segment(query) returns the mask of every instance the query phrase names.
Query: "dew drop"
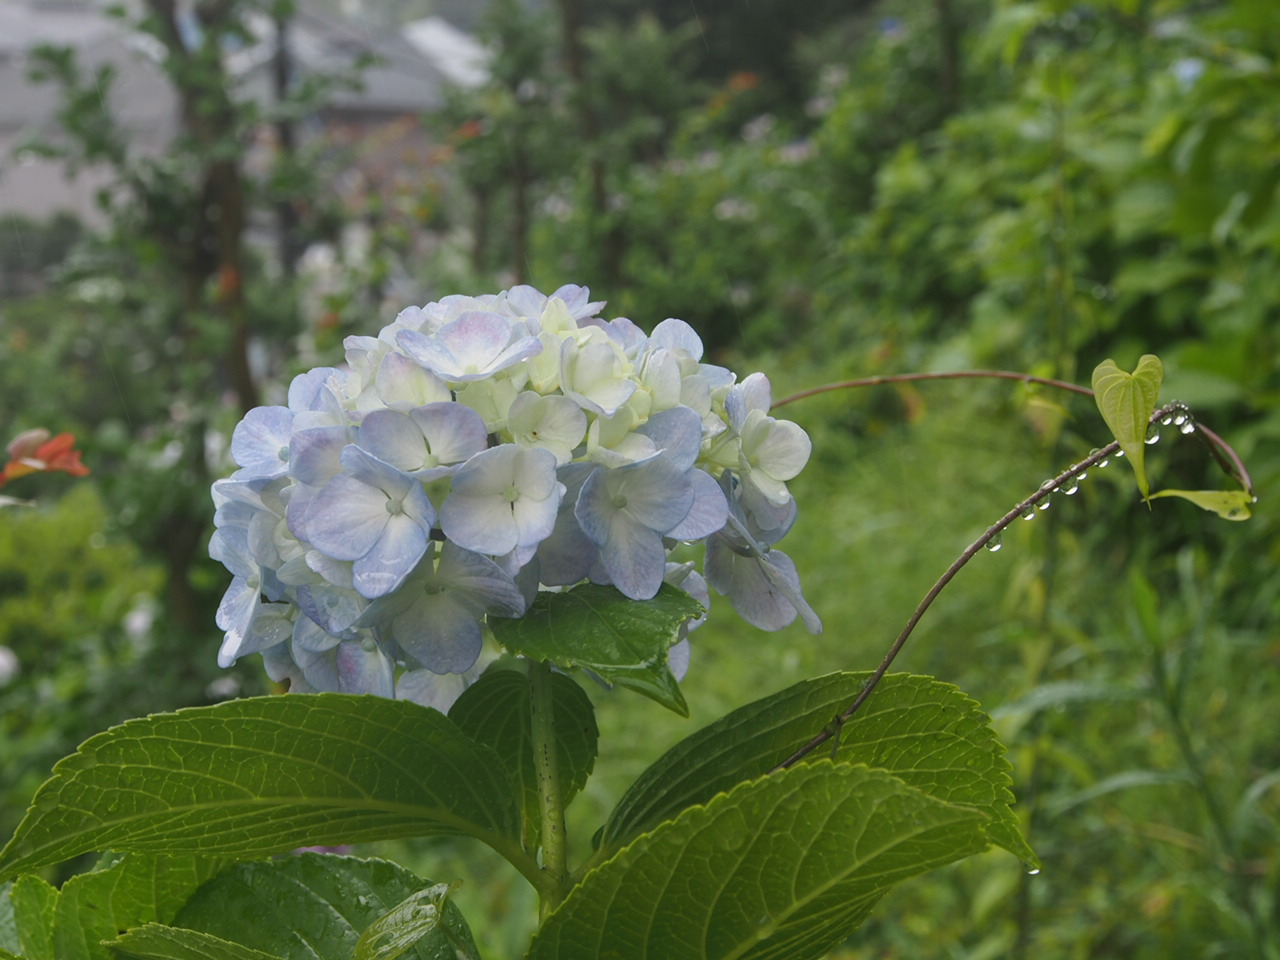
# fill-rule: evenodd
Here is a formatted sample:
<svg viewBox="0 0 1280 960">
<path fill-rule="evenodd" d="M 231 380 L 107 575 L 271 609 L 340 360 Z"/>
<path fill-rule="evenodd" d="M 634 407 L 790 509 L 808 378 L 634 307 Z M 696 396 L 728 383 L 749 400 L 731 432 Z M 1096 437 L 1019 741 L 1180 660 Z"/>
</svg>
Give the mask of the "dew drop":
<svg viewBox="0 0 1280 960">
<path fill-rule="evenodd" d="M 1029 867 L 1026 871 L 1026 876 L 1038 876 L 1041 872 L 1040 868 L 1036 867 Z"/>
<path fill-rule="evenodd" d="M 1196 428 L 1194 421 L 1188 419 L 1179 426 L 1180 432 L 1184 435 L 1188 435 L 1195 432 Z"/>
<path fill-rule="evenodd" d="M 1109 463 L 1109 458 L 1103 458 L 1096 463 L 1096 468 L 1101 469 L 1107 467 Z"/>
<path fill-rule="evenodd" d="M 999 551 L 1002 547 L 1001 537 L 998 533 L 984 544 L 986 550 L 993 553 Z"/>
<path fill-rule="evenodd" d="M 1117 449 L 1114 456 L 1118 459 L 1124 457 L 1125 453 L 1123 449 Z"/>
<path fill-rule="evenodd" d="M 1084 478 L 1082 473 L 1080 477 L 1070 480 L 1061 490 L 1062 493 L 1067 496 L 1072 496 L 1079 490 L 1079 480 Z"/>
<path fill-rule="evenodd" d="M 1037 509 L 1041 511 L 1047 510 L 1051 505 L 1051 501 L 1047 498 L 1037 504 Z"/>
<path fill-rule="evenodd" d="M 1021 514 L 1021 518 L 1024 520 L 1031 520 L 1035 518 L 1037 514 L 1034 507 L 1027 507 Z"/>
<path fill-rule="evenodd" d="M 1160 439 L 1160 431 L 1154 423 L 1148 427 L 1147 434 L 1145 438 L 1145 444 L 1150 445 L 1157 443 Z"/>
<path fill-rule="evenodd" d="M 1171 414 L 1167 414 L 1160 419 L 1160 424 L 1164 426 L 1170 425 L 1174 422 L 1174 418 Z"/>
</svg>

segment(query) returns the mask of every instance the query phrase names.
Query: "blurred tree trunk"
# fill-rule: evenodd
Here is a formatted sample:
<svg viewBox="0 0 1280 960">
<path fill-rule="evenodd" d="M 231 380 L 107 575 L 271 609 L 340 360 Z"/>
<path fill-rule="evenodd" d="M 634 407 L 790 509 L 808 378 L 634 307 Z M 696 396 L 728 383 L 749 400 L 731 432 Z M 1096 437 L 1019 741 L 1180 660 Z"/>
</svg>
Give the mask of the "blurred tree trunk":
<svg viewBox="0 0 1280 960">
<path fill-rule="evenodd" d="M 599 247 L 601 254 L 601 280 L 609 290 L 620 288 L 625 237 L 616 214 L 609 210 L 605 162 L 600 152 L 601 142 L 600 122 L 592 102 L 587 77 L 586 53 L 580 37 L 583 20 L 581 0 L 558 0 L 565 68 L 570 78 L 577 106 L 581 137 L 589 156 L 588 173 L 590 180 L 591 225 L 594 233 L 605 232 Z"/>
<path fill-rule="evenodd" d="M 297 261 L 301 253 L 297 236 L 299 219 L 293 200 L 283 196 L 275 204 L 277 239 L 277 252 L 282 276 L 289 282 L 295 277 Z M 289 17 L 283 5 L 279 5 L 272 11 L 275 31 L 275 48 L 272 61 L 272 76 L 273 96 L 277 106 L 288 99 L 292 72 L 292 64 L 289 47 Z M 278 162 L 286 169 L 291 169 L 296 151 L 295 123 L 282 111 L 275 124 L 276 146 L 279 153 Z"/>
<path fill-rule="evenodd" d="M 514 281 L 517 284 L 527 283 L 529 268 L 530 194 L 532 176 L 526 152 L 522 144 L 518 143 L 514 146 L 511 166 L 513 199 L 512 254 Z"/>
<path fill-rule="evenodd" d="M 146 0 L 167 53 L 166 73 L 178 98 L 182 136 L 188 140 L 194 156 L 204 159 L 198 175 L 198 208 L 192 212 L 192 235 L 177 252 L 184 298 L 181 326 L 188 351 L 200 350 L 200 317 L 211 313 L 225 330 L 223 364 L 242 413 L 258 405 L 259 397 L 248 360 L 249 331 L 244 286 L 244 238 L 246 223 L 246 192 L 241 166 L 241 115 L 230 93 L 221 45 L 236 12 L 236 0 L 201 0 L 194 9 L 200 36 L 189 45 L 180 25 L 175 0 Z M 204 505 L 181 498 L 160 524 L 160 547 L 167 565 L 167 602 L 172 623 L 179 632 L 196 633 L 207 629 L 197 595 L 190 581 L 190 571 L 204 543 L 209 514 Z M 185 439 L 186 464 L 194 483 L 202 487 L 210 482 L 204 451 L 205 418 L 196 416 Z M 172 243 L 176 238 L 161 238 L 157 240 Z"/>
<path fill-rule="evenodd" d="M 949 115 L 959 109 L 961 96 L 961 60 L 960 47 L 961 31 L 956 19 L 950 0 L 934 0 L 940 46 L 940 90 L 945 113 Z"/>
<path fill-rule="evenodd" d="M 168 56 L 166 70 L 179 100 L 182 130 L 200 156 L 208 159 L 201 173 L 200 210 L 196 212 L 192 249 L 184 259 L 189 289 L 202 288 L 216 276 L 217 284 L 214 308 L 231 334 L 225 357 L 226 371 L 242 412 L 258 405 L 258 393 L 248 362 L 249 335 L 243 283 L 244 273 L 245 188 L 240 167 L 239 117 L 228 88 L 229 81 L 222 60 L 221 41 L 235 12 L 235 0 L 205 0 L 194 6 L 200 32 L 199 43 L 188 48 L 179 25 L 175 0 L 147 0 Z"/>
</svg>

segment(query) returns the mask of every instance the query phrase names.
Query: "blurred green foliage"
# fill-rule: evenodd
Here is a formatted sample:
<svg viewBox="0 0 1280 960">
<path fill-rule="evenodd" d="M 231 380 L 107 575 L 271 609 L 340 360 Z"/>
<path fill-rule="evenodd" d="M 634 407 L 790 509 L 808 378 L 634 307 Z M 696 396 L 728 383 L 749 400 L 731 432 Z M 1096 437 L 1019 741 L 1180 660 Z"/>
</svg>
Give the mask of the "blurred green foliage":
<svg viewBox="0 0 1280 960">
<path fill-rule="evenodd" d="M 568 66 L 558 5 L 542 17 L 509 7 L 488 29 L 498 46 L 493 82 L 458 97 L 440 118 L 445 162 L 423 171 L 435 255 L 390 266 L 412 244 L 383 242 L 375 262 L 345 266 L 353 287 L 398 271 L 418 278 L 424 300 L 527 280 L 545 290 L 581 282 L 646 328 L 669 315 L 688 319 L 708 343 L 713 358 L 743 372 L 771 370 L 776 396 L 839 379 L 916 370 L 1004 367 L 1085 382 L 1111 356 L 1126 370 L 1145 352 L 1161 357 L 1166 374 L 1163 396 L 1185 402 L 1242 454 L 1261 499 L 1247 524 L 1227 524 L 1182 502 L 1141 504 L 1124 467 L 1095 471 L 1074 496 L 1007 534 L 1000 553 L 979 555 L 938 601 L 903 655 L 900 667 L 957 683 L 991 710 L 1015 762 L 1020 808 L 1044 872 L 1026 877 L 1014 859 L 992 853 L 896 892 L 841 956 L 848 957 L 1280 957 L 1280 529 L 1270 503 L 1280 486 L 1280 7 L 1273 0 L 884 0 L 845 15 L 824 3 L 798 37 L 774 31 L 769 65 L 729 44 L 718 8 L 666 3 L 636 17 L 626 3 L 592 15 L 577 33 L 583 63 Z M 669 743 L 744 701 L 830 669 L 864 669 L 877 662 L 925 590 L 959 552 L 1016 501 L 1108 436 L 1089 402 L 1042 389 L 976 382 L 898 386 L 822 395 L 785 408 L 815 442 L 811 466 L 792 484 L 802 511 L 788 547 L 828 631 L 763 635 L 735 621 L 723 606 L 694 637 L 689 721 L 595 690 L 604 747 L 598 772 L 570 812 L 586 830 Z M 86 458 L 112 507 L 95 506 L 89 494 L 56 507 L 115 546 L 62 554 L 37 537 L 26 554 L 0 547 L 0 577 L 39 556 L 48 577 L 102 575 L 93 612 L 72 622 L 49 619 L 42 649 L 88 643 L 91 654 L 28 668 L 0 694 L 19 712 L 6 713 L 3 790 L 20 797 L 73 738 L 161 703 L 124 695 L 140 654 L 123 640 L 119 620 L 152 579 L 166 547 L 157 503 L 209 510 L 197 449 L 217 463 L 233 419 L 223 377 L 207 363 L 186 364 L 194 352 L 218 355 L 227 331 L 213 324 L 185 326 L 154 240 L 129 246 L 119 234 L 81 246 L 43 298 L 0 305 L 0 426 L 82 431 Z M 302 327 L 291 291 L 251 264 L 250 320 L 261 344 L 274 344 L 275 396 L 288 377 L 292 337 L 336 360 L 336 339 Z M 444 841 L 400 846 L 408 859 L 448 851 L 456 874 L 473 877 L 457 894 L 474 914 L 523 919 L 531 901 L 490 863 Z M 1158 487 L 1229 486 L 1197 437 L 1167 431 L 1147 460 Z M 213 672 L 213 627 L 205 643 L 168 655 L 197 698 Z M 492 956 L 520 944 L 522 920 L 477 925 Z M 343 329 L 372 334 L 388 318 L 344 298 Z M 212 567 L 189 572 L 211 615 L 209 601 L 224 585 Z M 96 566 L 105 549 L 118 549 L 126 532 L 143 552 Z M 48 515 L 7 513 L 0 533 Z M 48 716 L 50 703 L 77 701 L 81 710 Z"/>
<path fill-rule="evenodd" d="M 157 613 L 161 571 L 141 559 L 138 549 L 128 541 L 104 536 L 105 508 L 92 485 L 78 483 L 53 505 L 5 510 L 0 523 L 0 645 L 13 652 L 17 669 L 0 686 L 0 832 L 11 833 L 36 786 L 46 778 L 51 764 L 66 753 L 67 745 L 151 707 L 156 690 L 137 673 L 152 643 L 152 623 Z"/>
</svg>

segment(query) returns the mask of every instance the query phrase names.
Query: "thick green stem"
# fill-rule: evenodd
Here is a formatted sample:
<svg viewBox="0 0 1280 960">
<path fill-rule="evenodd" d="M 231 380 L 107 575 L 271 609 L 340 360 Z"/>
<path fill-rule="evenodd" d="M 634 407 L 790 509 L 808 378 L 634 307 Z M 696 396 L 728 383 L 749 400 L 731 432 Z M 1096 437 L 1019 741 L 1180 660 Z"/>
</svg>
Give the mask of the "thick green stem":
<svg viewBox="0 0 1280 960">
<path fill-rule="evenodd" d="M 528 665 L 532 710 L 532 734 L 541 824 L 542 872 L 547 881 L 538 888 L 541 898 L 541 914 L 544 918 L 559 905 L 568 889 L 567 853 L 564 804 L 559 773 L 552 699 L 552 672 L 550 663 L 529 660 Z"/>
</svg>

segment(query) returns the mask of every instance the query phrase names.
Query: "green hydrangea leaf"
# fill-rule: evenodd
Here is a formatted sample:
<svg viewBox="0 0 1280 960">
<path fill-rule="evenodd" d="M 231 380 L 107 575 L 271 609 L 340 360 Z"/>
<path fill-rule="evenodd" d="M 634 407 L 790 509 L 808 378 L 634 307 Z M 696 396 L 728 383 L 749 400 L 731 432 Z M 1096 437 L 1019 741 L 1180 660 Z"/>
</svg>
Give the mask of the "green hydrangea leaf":
<svg viewBox="0 0 1280 960">
<path fill-rule="evenodd" d="M 307 846 L 444 834 L 469 835 L 489 844 L 526 872 L 537 872 L 519 847 L 520 811 L 509 776 L 494 751 L 473 741 L 439 712 L 410 702 L 345 694 L 290 695 L 229 701 L 130 721 L 87 740 L 73 755 L 59 762 L 0 858 L 0 879 L 90 851 L 103 849 L 244 859 Z"/>
<path fill-rule="evenodd" d="M 368 926 L 358 939 L 351 953 L 351 960 L 396 960 L 425 938 L 437 932 L 447 916 L 448 896 L 452 887 L 448 884 L 436 884 L 413 893 Z M 466 955 L 459 951 L 459 960 Z"/>
<path fill-rule="evenodd" d="M 1098 408 L 1133 469 L 1139 490 L 1145 499 L 1149 497 L 1149 485 L 1145 472 L 1145 444 L 1149 420 L 1156 407 L 1163 376 L 1163 367 L 1158 357 L 1149 354 L 1141 357 L 1133 373 L 1125 372 L 1110 358 L 1095 367 L 1092 377 L 1092 386 Z"/>
<path fill-rule="evenodd" d="M 1038 862 L 1022 836 L 1012 807 L 1011 770 L 1005 752 L 979 705 L 956 687 L 922 676 L 890 673 L 835 738 L 808 755 L 805 762 L 832 758 L 885 770 L 936 799 L 977 809 L 987 815 L 985 828 L 991 841 L 1033 866 Z M 828 725 L 858 695 L 871 675 L 865 672 L 835 674 L 806 680 L 775 694 L 739 708 L 678 743 L 641 774 L 616 805 L 599 839 L 606 853 L 691 806 L 704 803 L 742 781 L 768 774 Z"/>
<path fill-rule="evenodd" d="M 0 950 L 13 954 L 18 953 L 21 949 L 14 912 L 14 905 L 10 895 L 13 885 L 10 880 L 0 885 Z"/>
<path fill-rule="evenodd" d="M 1167 497 L 1176 497 L 1188 500 L 1203 509 L 1212 512 L 1225 519 L 1235 521 L 1243 521 L 1251 516 L 1250 504 L 1254 502 L 1254 496 L 1245 490 L 1226 491 L 1208 490 L 1196 491 L 1168 489 L 1151 494 L 1151 499 Z"/>
<path fill-rule="evenodd" d="M 19 948 L 16 952 L 28 960 L 57 960 L 54 944 L 55 920 L 59 891 L 41 878 L 33 875 L 26 875 L 14 882 L 9 892 L 9 897 L 13 911 Z"/>
<path fill-rule="evenodd" d="M 538 931 L 527 960 L 579 960 L 586 957 L 637 960 L 744 960 L 767 957 L 800 960 L 824 957 L 860 924 L 876 901 L 897 882 L 984 850 L 988 844 L 982 812 L 933 798 L 888 773 L 854 765 L 820 760 L 742 784 L 639 837 L 585 877 Z"/>
<path fill-rule="evenodd" d="M 54 950 L 58 960 L 113 960 L 103 942 L 117 936 L 120 930 L 152 921 L 167 922 L 199 887 L 223 866 L 223 862 L 186 857 L 176 858 L 129 854 L 93 871 L 72 877 L 61 888 L 56 906 L 54 926 Z"/>
<path fill-rule="evenodd" d="M 392 862 L 313 853 L 278 860 L 241 863 L 227 870 L 201 888 L 175 918 L 174 925 L 289 960 L 386 960 L 403 954 L 416 960 L 475 960 L 479 955 L 464 918 L 439 887 Z M 371 946 L 384 942 L 388 915 L 408 908 L 420 894 L 434 901 L 435 920 L 427 930 L 418 928 L 410 943 L 395 943 L 399 953 L 368 952 Z M 355 953 L 368 929 L 375 930 L 359 952 Z"/>
<path fill-rule="evenodd" d="M 613 587 L 587 584 L 566 592 L 541 592 L 527 613 L 519 619 L 492 619 L 495 637 L 508 651 L 564 668 L 586 668 L 611 683 L 636 691 L 687 717 L 688 711 L 677 681 L 667 665 L 668 650 L 679 638 L 679 627 L 702 614 L 701 604 L 680 590 L 665 583 L 654 598 L 642 602 L 630 599 Z"/>
<path fill-rule="evenodd" d="M 108 942 L 117 955 L 142 960 L 282 960 L 278 956 L 264 952 L 242 944 L 232 943 L 207 933 L 157 924 L 147 924 L 127 931 L 118 939 Z"/>
<path fill-rule="evenodd" d="M 538 843 L 539 806 L 531 724 L 532 714 L 529 681 L 525 672 L 500 662 L 464 692 L 450 710 L 449 718 L 474 739 L 492 748 L 501 758 L 524 799 L 525 823 L 524 848 L 533 850 Z M 557 748 L 557 766 L 562 784 L 563 804 L 567 805 L 585 785 L 593 769 L 597 753 L 598 733 L 593 706 L 590 699 L 575 680 L 566 675 L 557 673 L 552 675 L 552 706 Z"/>
</svg>

